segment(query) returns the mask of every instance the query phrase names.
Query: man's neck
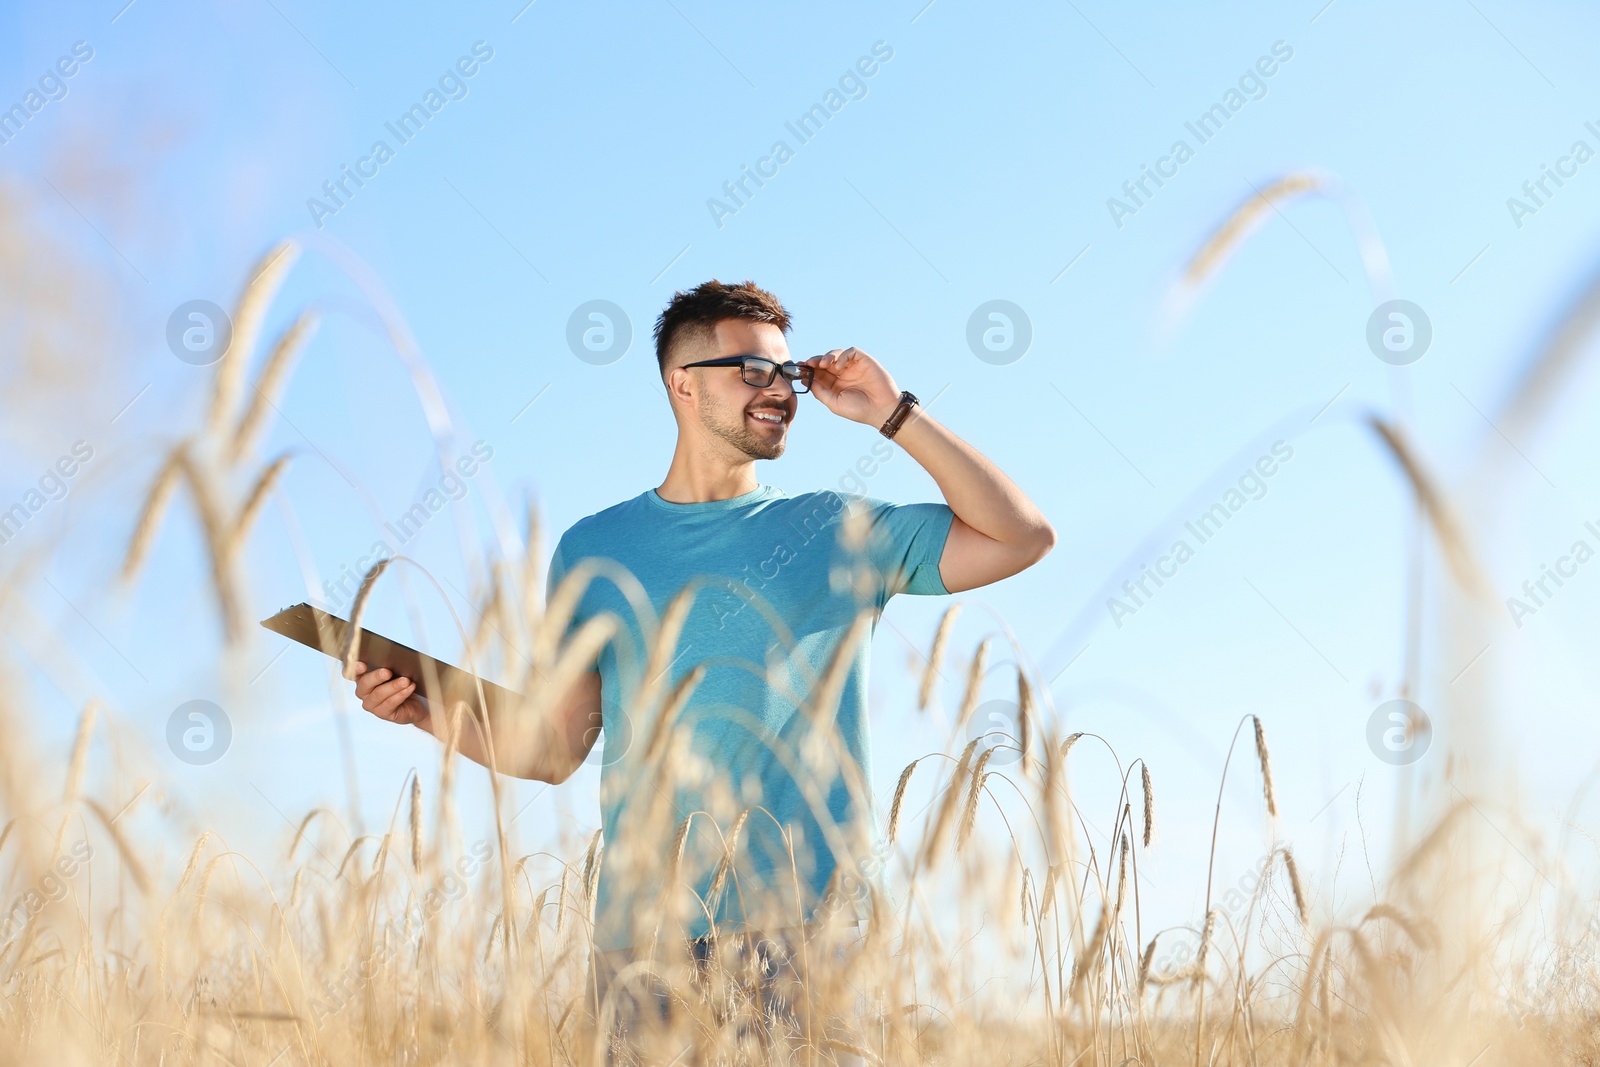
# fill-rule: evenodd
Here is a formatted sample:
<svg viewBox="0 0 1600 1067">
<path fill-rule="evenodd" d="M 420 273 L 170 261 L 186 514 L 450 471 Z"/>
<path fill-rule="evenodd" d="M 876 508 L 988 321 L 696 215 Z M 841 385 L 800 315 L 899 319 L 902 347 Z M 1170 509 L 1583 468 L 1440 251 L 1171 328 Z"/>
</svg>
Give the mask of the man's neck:
<svg viewBox="0 0 1600 1067">
<path fill-rule="evenodd" d="M 673 503 L 697 503 L 729 499 L 754 491 L 759 485 L 754 468 L 754 461 L 747 458 L 735 461 L 685 449 L 680 441 L 666 476 L 656 491 L 663 499 Z"/>
</svg>

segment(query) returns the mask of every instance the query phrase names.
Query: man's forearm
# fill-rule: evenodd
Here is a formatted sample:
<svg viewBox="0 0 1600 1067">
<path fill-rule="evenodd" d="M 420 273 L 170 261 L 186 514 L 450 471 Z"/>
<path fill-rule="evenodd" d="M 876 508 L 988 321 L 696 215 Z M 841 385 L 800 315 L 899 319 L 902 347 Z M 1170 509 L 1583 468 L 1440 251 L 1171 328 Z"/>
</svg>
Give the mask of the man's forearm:
<svg viewBox="0 0 1600 1067">
<path fill-rule="evenodd" d="M 506 709 L 490 721 L 495 767 L 500 773 L 559 785 L 574 773 L 590 753 L 598 739 L 603 725 L 601 681 L 599 670 L 590 669 L 581 673 L 559 693 L 549 694 L 535 706 Z M 465 757 L 487 767 L 491 765 L 481 723 L 474 714 L 463 714 L 457 750 Z M 444 743 L 448 741 L 449 717 L 429 704 L 429 715 L 415 724 Z"/>
<path fill-rule="evenodd" d="M 514 777 L 546 781 L 552 781 L 551 773 L 535 766 L 535 760 L 517 757 L 531 747 L 536 751 L 549 751 L 549 738 L 543 739 L 546 744 L 515 743 L 498 728 L 494 734 L 496 757 L 494 769 Z M 491 766 L 481 726 L 471 711 L 463 711 L 457 748 L 459 754 L 487 768 Z M 413 725 L 436 738 L 442 745 L 449 742 L 449 719 L 443 712 L 435 709 L 430 705 L 430 714 Z"/>
</svg>

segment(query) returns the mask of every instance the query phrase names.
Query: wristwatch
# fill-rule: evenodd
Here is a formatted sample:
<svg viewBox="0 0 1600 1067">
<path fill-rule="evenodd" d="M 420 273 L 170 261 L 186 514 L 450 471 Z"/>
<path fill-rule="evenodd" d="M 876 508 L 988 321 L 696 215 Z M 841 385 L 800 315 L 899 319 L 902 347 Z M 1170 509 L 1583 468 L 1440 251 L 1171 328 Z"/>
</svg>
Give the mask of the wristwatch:
<svg viewBox="0 0 1600 1067">
<path fill-rule="evenodd" d="M 899 404 L 881 428 L 880 432 L 887 438 L 893 438 L 909 416 L 912 408 L 920 403 L 917 397 L 909 391 L 901 391 L 899 399 Z"/>
</svg>

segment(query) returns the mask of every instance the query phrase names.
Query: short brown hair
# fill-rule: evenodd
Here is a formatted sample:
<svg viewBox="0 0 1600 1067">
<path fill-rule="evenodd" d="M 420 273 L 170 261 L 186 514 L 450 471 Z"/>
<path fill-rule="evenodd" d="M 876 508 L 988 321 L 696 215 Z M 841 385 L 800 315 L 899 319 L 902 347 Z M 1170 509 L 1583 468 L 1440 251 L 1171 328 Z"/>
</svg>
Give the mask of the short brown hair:
<svg viewBox="0 0 1600 1067">
<path fill-rule="evenodd" d="M 716 323 L 729 318 L 776 325 L 787 334 L 791 325 L 791 317 L 778 298 L 749 280 L 736 284 L 728 284 L 712 279 L 686 291 L 677 291 L 656 321 L 654 332 L 658 368 L 663 376 L 668 368 L 669 353 L 674 344 L 688 336 L 711 337 Z"/>
</svg>

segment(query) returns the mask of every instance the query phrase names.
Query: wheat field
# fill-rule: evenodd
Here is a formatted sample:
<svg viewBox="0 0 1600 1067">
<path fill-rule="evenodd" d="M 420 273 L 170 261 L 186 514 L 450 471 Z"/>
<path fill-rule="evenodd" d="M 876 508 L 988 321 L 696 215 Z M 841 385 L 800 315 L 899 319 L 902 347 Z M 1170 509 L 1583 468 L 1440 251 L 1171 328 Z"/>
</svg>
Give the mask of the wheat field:
<svg viewBox="0 0 1600 1067">
<path fill-rule="evenodd" d="M 68 759 L 59 767 L 31 749 L 25 704 L 0 701 L 8 743 L 0 753 L 0 887 L 8 904 L 0 934 L 0 1060 L 21 1064 L 601 1064 L 622 988 L 665 987 L 671 1009 L 662 1025 L 636 1031 L 634 1054 L 651 1063 L 1180 1065 L 1383 1064 L 1447 1067 L 1600 1062 L 1596 895 L 1533 830 L 1504 836 L 1477 816 L 1470 792 L 1422 793 L 1390 874 L 1330 893 L 1331 873 L 1311 871 L 1280 830 L 1271 758 L 1272 713 L 1242 713 L 1214 794 L 1171 796 L 1139 753 L 1118 753 L 1091 730 L 1066 732 L 1040 679 L 1016 669 L 1017 734 L 993 748 L 966 739 L 987 662 L 1005 640 L 981 641 L 970 661 L 951 662 L 952 608 L 915 671 L 894 683 L 952 712 L 950 743 L 906 766 L 889 798 L 881 862 L 838 892 L 863 903 L 873 918 L 857 933 L 835 908 L 806 945 L 791 1022 L 767 1020 L 731 937 L 698 974 L 673 956 L 671 930 L 693 907 L 677 868 L 685 832 L 664 804 L 649 812 L 640 839 L 675 842 L 666 855 L 584 834 L 562 855 L 518 853 L 497 779 L 489 776 L 491 823 L 466 826 L 454 807 L 459 761 L 453 750 L 396 786 L 391 818 L 380 832 L 353 835 L 330 808 L 295 813 L 276 851 L 243 855 L 209 830 L 187 837 L 178 852 L 135 838 L 121 815 L 161 786 L 155 774 L 130 797 L 85 773 L 94 754 L 125 758 L 106 726 L 115 708 L 84 706 Z M 249 538 L 291 457 L 256 454 L 316 317 L 306 310 L 277 338 L 264 337 L 266 311 L 306 247 L 289 240 L 245 273 L 232 350 L 215 369 L 207 402 L 160 461 L 126 524 L 120 581 L 136 584 L 154 543 L 179 522 L 197 525 L 216 625 L 231 643 L 251 640 Z M 494 560 L 465 659 L 528 664 L 520 679 L 529 717 L 556 698 L 607 632 L 596 626 L 558 642 L 578 587 L 542 603 L 537 516 L 527 516 L 523 554 Z M 1141 866 L 1161 842 L 1162 809 L 1199 808 L 1224 819 L 1221 791 L 1228 780 L 1259 791 L 1263 862 L 1237 885 L 1203 869 L 1206 905 L 1182 926 L 1156 930 L 1141 909 Z M 660 888 L 658 908 L 634 919 L 661 952 L 601 998 L 592 982 L 590 937 L 597 870 L 604 849 L 632 880 Z M 1473 595 L 1472 531 L 1418 457 L 1400 419 L 1372 418 L 1373 439 L 1394 458 L 1464 603 Z M 696 676 L 640 694 L 634 721 L 652 724 L 639 767 L 663 783 L 698 770 L 672 726 Z M 1260 207 L 1248 204 L 1201 247 L 1191 280 L 1217 268 Z M 1121 789 L 1091 796 L 1073 787 L 1083 760 L 1114 768 Z M 666 663 L 686 606 L 679 602 L 652 633 L 651 661 Z M 752 808 L 731 800 L 715 821 L 731 851 Z M 440 402 L 421 357 L 410 363 L 422 405 Z M 1504 861 L 1521 849 L 1541 854 L 1548 877 Z M 388 567 L 369 571 L 351 612 L 357 618 Z M 796 757 L 839 768 L 838 748 L 821 745 Z M 1020 976 L 1004 998 L 983 992 L 997 972 Z M 831 671 L 809 710 L 826 723 Z M 1274 195 L 1300 195 L 1315 183 L 1284 180 Z M 458 704 L 453 729 L 475 729 Z M 328 649 L 348 664 L 358 648 Z"/>
</svg>

